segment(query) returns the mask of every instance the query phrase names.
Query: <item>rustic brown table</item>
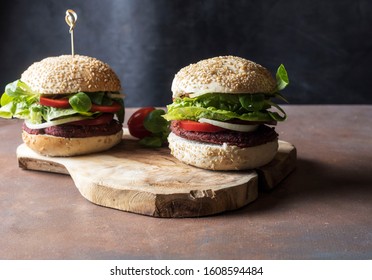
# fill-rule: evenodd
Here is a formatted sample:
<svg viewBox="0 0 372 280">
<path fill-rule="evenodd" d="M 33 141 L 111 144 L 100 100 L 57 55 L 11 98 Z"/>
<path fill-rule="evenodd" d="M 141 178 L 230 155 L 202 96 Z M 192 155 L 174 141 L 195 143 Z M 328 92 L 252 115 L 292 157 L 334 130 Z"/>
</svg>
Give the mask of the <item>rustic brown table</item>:
<svg viewBox="0 0 372 280">
<path fill-rule="evenodd" d="M 0 259 L 372 259 L 372 105 L 346 106 L 305 106 L 287 105 L 288 120 L 277 127 L 281 139 L 293 143 L 298 149 L 298 162 L 296 170 L 272 191 L 260 194 L 258 200 L 238 210 L 218 215 L 199 218 L 165 219 L 145 216 L 102 207 L 91 203 L 82 197 L 76 188 L 70 176 L 22 169 L 18 167 L 16 148 L 22 142 L 20 135 L 22 120 L 0 120 Z M 127 118 L 134 110 L 127 109 Z"/>
</svg>

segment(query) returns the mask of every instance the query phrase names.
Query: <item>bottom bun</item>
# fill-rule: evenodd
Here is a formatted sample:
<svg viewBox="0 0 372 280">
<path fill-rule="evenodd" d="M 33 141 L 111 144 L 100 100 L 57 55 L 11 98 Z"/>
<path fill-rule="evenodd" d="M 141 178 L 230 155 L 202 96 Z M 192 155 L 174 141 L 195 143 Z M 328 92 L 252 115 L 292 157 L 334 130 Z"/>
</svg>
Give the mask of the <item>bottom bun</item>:
<svg viewBox="0 0 372 280">
<path fill-rule="evenodd" d="M 254 169 L 269 163 L 276 155 L 278 148 L 278 139 L 261 145 L 244 148 L 240 148 L 236 146 L 230 146 L 226 144 L 221 145 L 206 143 L 185 139 L 178 136 L 171 132 L 168 137 L 169 147 L 173 156 L 184 163 L 201 168 L 213 170 L 233 170 Z"/>
<path fill-rule="evenodd" d="M 123 133 L 123 129 L 115 134 L 104 136 L 99 136 L 80 138 L 70 138 L 58 137 L 50 135 L 44 134 L 34 135 L 36 134 L 30 134 L 25 131 L 22 132 L 22 138 L 25 144 L 33 150 L 41 154 L 46 156 L 63 157 L 80 155 L 93 153 L 102 151 L 107 150 L 121 142 Z"/>
</svg>

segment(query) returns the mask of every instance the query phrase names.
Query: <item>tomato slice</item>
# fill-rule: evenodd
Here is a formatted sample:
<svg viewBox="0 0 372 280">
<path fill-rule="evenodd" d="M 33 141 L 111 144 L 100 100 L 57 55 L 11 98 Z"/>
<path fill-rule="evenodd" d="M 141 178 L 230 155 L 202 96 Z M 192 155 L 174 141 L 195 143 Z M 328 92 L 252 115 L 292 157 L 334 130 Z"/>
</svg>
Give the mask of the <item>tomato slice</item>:
<svg viewBox="0 0 372 280">
<path fill-rule="evenodd" d="M 181 120 L 183 121 L 179 121 L 179 125 L 182 129 L 190 131 L 205 132 L 217 132 L 225 130 L 226 129 L 216 126 L 206 123 L 200 123 L 196 121 L 186 120 Z"/>
<path fill-rule="evenodd" d="M 44 97 L 40 97 L 39 103 L 42 105 L 51 107 L 60 108 L 69 108 L 72 106 L 70 106 L 68 98 L 64 98 L 56 99 Z"/>
<path fill-rule="evenodd" d="M 67 123 L 70 125 L 81 125 L 79 126 L 88 125 L 101 125 L 110 123 L 114 116 L 114 115 L 109 113 L 105 113 L 96 118 L 92 119 L 88 119 Z"/>
<path fill-rule="evenodd" d="M 128 125 L 128 129 L 131 135 L 137 138 L 141 139 L 147 136 L 150 136 L 152 133 L 145 128 L 143 124 L 145 119 L 148 114 L 154 110 L 155 110 L 155 107 L 143 107 L 134 112 L 128 120 L 127 125 Z"/>
<path fill-rule="evenodd" d="M 121 110 L 122 106 L 121 104 L 117 102 L 113 102 L 112 105 L 102 105 L 92 104 L 90 111 L 93 112 L 100 112 L 115 113 Z"/>
<path fill-rule="evenodd" d="M 39 103 L 42 105 L 57 108 L 69 108 L 72 106 L 70 106 L 68 98 L 64 98 L 56 99 L 44 97 L 40 97 L 40 99 Z M 93 112 L 114 113 L 119 112 L 117 111 L 121 110 L 122 106 L 121 104 L 117 102 L 113 102 L 112 105 L 102 105 L 92 104 L 90 111 Z"/>
</svg>

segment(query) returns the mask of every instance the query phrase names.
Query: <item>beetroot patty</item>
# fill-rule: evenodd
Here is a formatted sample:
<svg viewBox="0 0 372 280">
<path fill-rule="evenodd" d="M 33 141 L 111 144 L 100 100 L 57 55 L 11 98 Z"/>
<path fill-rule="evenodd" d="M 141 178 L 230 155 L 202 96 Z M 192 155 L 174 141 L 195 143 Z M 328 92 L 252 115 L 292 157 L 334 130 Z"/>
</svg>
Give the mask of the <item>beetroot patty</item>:
<svg viewBox="0 0 372 280">
<path fill-rule="evenodd" d="M 66 125 L 53 126 L 43 129 L 32 129 L 28 128 L 24 123 L 22 129 L 30 134 L 37 134 L 35 135 L 44 134 L 51 135 L 59 137 L 70 138 L 81 138 L 97 136 L 103 136 L 115 134 L 122 129 L 122 125 L 116 120 L 112 120 L 109 124 L 97 125 L 72 125 L 64 124 Z"/>
<path fill-rule="evenodd" d="M 221 145 L 225 143 L 229 145 L 236 146 L 243 148 L 246 147 L 250 147 L 264 144 L 273 141 L 278 138 L 278 134 L 275 132 L 274 128 L 269 127 L 265 125 L 260 125 L 256 131 L 250 132 L 236 132 L 238 131 L 225 130 L 217 132 L 205 132 L 189 131 L 185 130 L 179 126 L 179 121 L 171 121 L 171 131 L 177 135 L 185 139 L 198 141 Z"/>
</svg>

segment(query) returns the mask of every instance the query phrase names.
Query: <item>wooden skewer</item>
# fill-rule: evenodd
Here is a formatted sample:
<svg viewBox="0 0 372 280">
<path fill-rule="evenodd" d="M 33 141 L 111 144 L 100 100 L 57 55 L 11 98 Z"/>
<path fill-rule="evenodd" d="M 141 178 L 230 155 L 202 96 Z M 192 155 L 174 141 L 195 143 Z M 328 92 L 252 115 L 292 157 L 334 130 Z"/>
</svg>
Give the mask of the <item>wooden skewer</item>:
<svg viewBox="0 0 372 280">
<path fill-rule="evenodd" d="M 77 15 L 74 10 L 68 9 L 66 12 L 65 20 L 67 24 L 68 24 L 70 28 L 69 31 L 71 35 L 71 48 L 72 56 L 74 56 L 74 41 L 73 30 L 75 26 L 77 19 Z"/>
</svg>

